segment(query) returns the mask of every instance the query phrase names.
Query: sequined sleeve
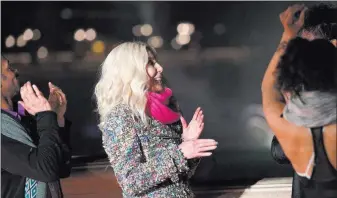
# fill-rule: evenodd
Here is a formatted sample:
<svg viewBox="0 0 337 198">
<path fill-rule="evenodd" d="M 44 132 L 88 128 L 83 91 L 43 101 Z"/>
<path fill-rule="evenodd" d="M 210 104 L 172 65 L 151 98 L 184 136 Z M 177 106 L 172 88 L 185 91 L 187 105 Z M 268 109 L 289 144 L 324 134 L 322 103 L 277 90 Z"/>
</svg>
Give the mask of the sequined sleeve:
<svg viewBox="0 0 337 198">
<path fill-rule="evenodd" d="M 137 128 L 133 119 L 125 113 L 126 114 L 116 114 L 110 117 L 110 118 L 103 130 L 103 145 L 109 157 L 118 181 L 124 193 L 133 196 L 138 196 L 145 193 L 160 184 L 168 180 L 175 182 L 178 178 L 179 171 L 177 167 L 177 161 L 173 159 L 165 147 L 157 147 L 151 150 L 151 154 L 145 158 L 142 145 L 138 135 L 140 128 Z"/>
<path fill-rule="evenodd" d="M 187 174 L 188 178 L 190 178 L 194 175 L 197 168 L 200 162 L 200 158 L 190 159 L 185 159 L 182 152 L 178 149 L 177 145 L 172 144 L 168 146 L 167 149 L 170 150 L 170 154 L 171 156 L 174 160 L 179 172 L 185 174 Z"/>
<path fill-rule="evenodd" d="M 194 175 L 197 168 L 200 162 L 200 158 L 194 158 L 196 159 L 192 159 L 188 160 L 189 171 L 187 172 L 188 176 L 188 178 L 190 178 Z"/>
</svg>

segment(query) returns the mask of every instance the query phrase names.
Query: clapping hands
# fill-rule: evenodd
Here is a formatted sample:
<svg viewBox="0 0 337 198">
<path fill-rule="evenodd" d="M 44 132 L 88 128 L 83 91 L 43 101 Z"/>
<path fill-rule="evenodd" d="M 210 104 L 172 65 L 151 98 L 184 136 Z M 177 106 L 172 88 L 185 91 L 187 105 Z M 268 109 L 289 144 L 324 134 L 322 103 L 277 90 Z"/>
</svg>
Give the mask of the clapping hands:
<svg viewBox="0 0 337 198">
<path fill-rule="evenodd" d="M 190 159 L 210 156 L 212 155 L 212 151 L 216 149 L 218 144 L 215 140 L 211 139 L 199 139 L 200 136 L 204 128 L 204 116 L 202 111 L 200 107 L 198 107 L 195 112 L 192 119 L 188 125 L 186 121 L 182 116 L 181 119 L 183 130 L 183 132 L 182 137 L 183 141 L 179 146 L 179 147 L 183 153 L 185 158 Z"/>
<path fill-rule="evenodd" d="M 27 112 L 31 114 L 31 115 L 35 115 L 40 112 L 46 111 L 50 111 L 52 109 L 50 104 L 46 98 L 43 95 L 36 85 L 32 85 L 29 81 L 23 85 L 20 90 L 22 101 L 19 101 L 19 104 L 23 106 Z"/>
</svg>

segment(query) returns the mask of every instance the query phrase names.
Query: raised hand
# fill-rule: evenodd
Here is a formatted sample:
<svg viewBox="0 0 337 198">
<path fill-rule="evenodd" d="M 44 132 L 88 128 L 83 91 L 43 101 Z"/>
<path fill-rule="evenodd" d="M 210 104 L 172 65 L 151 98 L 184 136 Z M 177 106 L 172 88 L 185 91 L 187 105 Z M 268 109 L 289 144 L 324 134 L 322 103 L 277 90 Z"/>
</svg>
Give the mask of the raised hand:
<svg viewBox="0 0 337 198">
<path fill-rule="evenodd" d="M 182 152 L 183 153 L 185 158 L 188 159 L 198 158 L 203 157 L 211 156 L 212 154 L 211 150 L 212 151 L 216 149 L 218 144 L 215 140 L 211 139 L 199 139 L 195 140 L 187 141 L 182 142 L 179 146 L 179 148 Z"/>
<path fill-rule="evenodd" d="M 284 32 L 289 36 L 294 38 L 302 27 L 304 23 L 305 15 L 305 13 L 307 9 L 304 4 L 294 4 L 296 5 L 289 6 L 285 11 L 281 13 L 279 17 L 284 28 Z"/>
<path fill-rule="evenodd" d="M 200 107 L 198 107 L 195 112 L 192 119 L 188 125 L 187 124 L 186 120 L 182 117 L 181 116 L 181 121 L 183 129 L 182 137 L 183 141 L 195 140 L 199 138 L 204 128 L 204 124 L 203 119 L 204 121 L 204 116 L 202 111 Z"/>
<path fill-rule="evenodd" d="M 48 101 L 43 95 L 36 85 L 33 85 L 33 87 L 29 81 L 23 85 L 20 90 L 22 101 L 19 101 L 19 105 L 20 104 L 24 107 L 26 111 L 32 115 L 34 115 L 37 113 L 45 111 L 51 111 L 51 107 Z"/>
<path fill-rule="evenodd" d="M 57 113 L 58 117 L 63 117 L 66 111 L 67 107 L 67 100 L 65 95 L 61 89 L 50 82 L 48 84 L 50 93 L 49 96 L 48 100 L 50 104 L 53 111 Z"/>
</svg>

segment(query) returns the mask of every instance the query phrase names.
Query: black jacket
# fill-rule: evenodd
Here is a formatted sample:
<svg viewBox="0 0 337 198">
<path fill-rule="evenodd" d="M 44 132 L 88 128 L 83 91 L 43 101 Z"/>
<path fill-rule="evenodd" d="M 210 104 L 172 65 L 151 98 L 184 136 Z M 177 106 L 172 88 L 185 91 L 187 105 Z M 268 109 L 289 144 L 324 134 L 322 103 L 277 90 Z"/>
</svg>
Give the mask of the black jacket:
<svg viewBox="0 0 337 198">
<path fill-rule="evenodd" d="M 70 174 L 71 167 L 70 162 L 71 157 L 69 143 L 69 134 L 70 122 L 66 120 L 66 124 L 64 128 L 59 128 L 58 126 L 56 113 L 50 111 L 38 113 L 35 117 L 28 116 L 22 117 L 21 121 L 17 119 L 27 130 L 38 148 L 33 148 L 27 145 L 5 136 L 1 134 L 1 198 L 24 198 L 25 179 L 28 177 L 38 181 L 47 182 L 55 182 L 61 178 L 68 177 Z M 55 197 L 50 189 L 48 191 L 48 197 Z M 16 119 L 14 116 L 2 110 L 2 113 L 9 115 Z M 62 193 L 61 189 L 55 189 L 57 191 Z"/>
</svg>

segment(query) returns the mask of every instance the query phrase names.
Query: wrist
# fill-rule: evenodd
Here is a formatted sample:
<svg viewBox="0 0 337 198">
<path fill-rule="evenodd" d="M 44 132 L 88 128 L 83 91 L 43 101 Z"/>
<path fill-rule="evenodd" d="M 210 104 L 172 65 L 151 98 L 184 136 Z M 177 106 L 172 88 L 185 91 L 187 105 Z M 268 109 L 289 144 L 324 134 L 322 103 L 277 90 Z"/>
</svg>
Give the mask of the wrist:
<svg viewBox="0 0 337 198">
<path fill-rule="evenodd" d="M 286 32 L 283 32 L 281 39 L 280 43 L 281 41 L 281 43 L 284 42 L 288 42 L 292 39 L 296 37 L 297 36 Z"/>
<path fill-rule="evenodd" d="M 285 32 L 282 35 L 280 42 L 277 48 L 277 52 L 278 52 L 283 54 L 285 49 L 286 49 L 288 43 L 293 37 L 294 39 L 294 37 L 290 35 Z"/>
<path fill-rule="evenodd" d="M 182 141 L 184 142 L 193 141 L 197 139 L 198 138 L 184 138 L 183 136 Z"/>
<path fill-rule="evenodd" d="M 65 125 L 65 120 L 64 116 L 61 116 L 57 115 L 57 120 L 59 127 L 64 127 Z"/>
</svg>

